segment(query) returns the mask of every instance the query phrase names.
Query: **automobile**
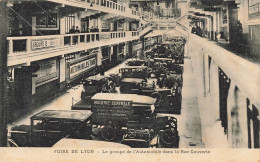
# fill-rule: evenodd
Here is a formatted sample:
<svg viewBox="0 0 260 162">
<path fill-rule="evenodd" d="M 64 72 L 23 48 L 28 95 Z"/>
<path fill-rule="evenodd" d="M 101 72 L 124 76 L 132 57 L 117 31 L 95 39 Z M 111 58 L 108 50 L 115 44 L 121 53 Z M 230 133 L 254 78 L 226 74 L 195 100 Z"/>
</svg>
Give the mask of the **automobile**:
<svg viewBox="0 0 260 162">
<path fill-rule="evenodd" d="M 126 64 L 128 66 L 142 66 L 146 63 L 145 62 L 144 60 L 136 59 L 129 59 Z"/>
<path fill-rule="evenodd" d="M 97 93 L 102 92 L 102 87 L 107 84 L 107 83 L 109 79 L 109 77 L 107 76 L 94 76 L 87 78 L 83 80 L 83 89 L 81 93 L 81 99 L 84 100 L 90 100 L 92 96 L 93 96 Z"/>
<path fill-rule="evenodd" d="M 119 83 L 121 78 L 116 74 L 112 74 L 108 76 L 94 76 L 87 78 L 83 80 L 83 89 L 81 93 L 81 98 L 80 100 L 75 102 L 74 98 L 72 98 L 72 104 L 71 109 L 74 110 L 91 110 L 91 97 L 92 97 L 97 93 L 101 93 L 99 92 L 106 93 L 117 93 L 116 88 L 116 87 Z"/>
<path fill-rule="evenodd" d="M 82 111 L 68 110 L 44 110 L 30 117 L 30 125 L 23 125 L 13 126 L 10 131 L 10 140 L 13 146 L 26 147 L 51 147 L 55 143 L 64 137 L 68 137 L 80 139 L 92 139 L 91 132 L 92 134 L 92 129 L 91 124 L 89 124 L 92 112 L 87 110 Z"/>
<path fill-rule="evenodd" d="M 175 117 L 171 117 L 166 114 L 161 114 L 157 113 L 151 121 L 149 129 L 143 129 L 144 126 L 134 122 L 130 123 L 127 124 L 127 130 L 123 136 L 121 143 L 129 146 L 132 148 L 154 148 L 152 147 L 161 148 L 178 148 L 179 146 L 179 134 L 177 128 L 177 120 Z"/>
<path fill-rule="evenodd" d="M 130 146 L 119 143 L 114 142 L 100 141 L 91 140 L 79 139 L 65 138 L 63 138 L 60 140 L 51 147 L 58 148 L 63 147 L 67 148 L 68 147 L 72 147 L 83 148 L 81 147 L 88 148 L 92 148 L 90 149 L 99 148 L 131 148 Z"/>
<path fill-rule="evenodd" d="M 126 78 L 137 78 L 146 79 L 148 75 L 147 68 L 148 70 L 147 66 L 127 66 L 122 68 L 121 69 L 120 67 L 119 72 L 121 76 L 121 79 Z"/>
<path fill-rule="evenodd" d="M 155 113 L 155 105 L 156 99 L 152 98 L 152 97 L 134 94 L 127 94 L 99 93 L 92 97 L 92 112 L 91 121 L 92 127 L 101 128 L 101 136 L 104 140 L 108 141 L 112 141 L 121 139 L 121 143 L 125 144 L 131 147 L 139 147 L 137 148 L 154 146 L 156 147 L 163 146 L 167 144 L 167 147 L 177 147 L 179 140 L 178 132 L 177 127 L 177 119 L 172 116 L 168 116 L 167 114 L 161 115 Z M 158 136 L 158 142 L 151 144 L 155 142 L 150 142 Z M 159 138 L 162 138 L 161 142 L 159 145 Z"/>
<path fill-rule="evenodd" d="M 155 111 L 158 112 L 171 113 L 175 113 L 180 114 L 182 98 L 181 95 L 181 87 L 183 87 L 179 84 L 180 78 L 179 80 L 179 75 L 175 74 L 171 74 L 173 75 L 167 77 L 165 80 L 165 86 L 167 87 L 161 88 L 156 87 L 156 89 L 154 81 L 153 84 L 147 84 L 144 79 L 134 78 L 125 78 L 121 80 L 120 85 L 120 93 L 127 94 L 135 94 L 147 96 L 151 97 L 155 99 L 156 99 L 155 106 Z"/>
<path fill-rule="evenodd" d="M 152 97 L 139 95 L 135 94 L 125 94 L 103 93 L 98 93 L 92 97 L 92 111 L 93 113 L 91 117 L 91 124 L 95 127 L 103 127 L 101 131 L 101 137 L 105 140 L 112 141 L 116 138 L 117 134 L 119 134 L 123 131 L 122 127 L 126 127 L 127 123 L 133 121 L 144 124 L 149 124 L 150 118 L 153 114 L 154 110 L 154 104 L 156 100 Z"/>
<path fill-rule="evenodd" d="M 146 81 L 144 79 L 136 78 L 123 78 L 120 83 L 120 93 L 130 93 L 135 90 L 135 91 L 139 91 L 137 93 L 141 90 L 142 84 L 142 83 Z"/>
</svg>

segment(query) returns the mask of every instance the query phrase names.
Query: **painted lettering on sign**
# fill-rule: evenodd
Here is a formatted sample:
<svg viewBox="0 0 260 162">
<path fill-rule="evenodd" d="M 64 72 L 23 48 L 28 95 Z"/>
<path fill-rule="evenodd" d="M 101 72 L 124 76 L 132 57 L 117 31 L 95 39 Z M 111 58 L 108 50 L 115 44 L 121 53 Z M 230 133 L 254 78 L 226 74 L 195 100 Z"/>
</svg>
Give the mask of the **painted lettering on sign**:
<svg viewBox="0 0 260 162">
<path fill-rule="evenodd" d="M 131 103 L 133 102 L 127 101 L 114 101 L 100 100 L 95 100 L 94 103 L 94 105 L 106 105 L 121 106 L 131 106 Z"/>
<path fill-rule="evenodd" d="M 49 39 L 47 40 L 33 40 L 31 46 L 32 50 L 44 48 L 58 46 L 60 41 L 58 40 L 60 39 Z"/>
<path fill-rule="evenodd" d="M 70 77 L 72 77 L 89 69 L 96 66 L 96 58 L 91 58 L 93 59 L 86 60 L 76 64 L 70 66 Z"/>
</svg>

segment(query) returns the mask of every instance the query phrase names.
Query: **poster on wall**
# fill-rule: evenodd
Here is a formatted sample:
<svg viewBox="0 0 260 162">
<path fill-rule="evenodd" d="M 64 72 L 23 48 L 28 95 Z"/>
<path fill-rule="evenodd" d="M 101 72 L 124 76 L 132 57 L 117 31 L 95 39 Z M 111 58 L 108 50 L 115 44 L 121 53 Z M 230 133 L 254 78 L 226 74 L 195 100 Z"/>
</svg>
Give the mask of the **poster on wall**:
<svg viewBox="0 0 260 162">
<path fill-rule="evenodd" d="M 136 44 L 132 46 L 132 50 L 134 51 L 142 49 L 142 43 L 137 43 L 139 44 Z"/>
<path fill-rule="evenodd" d="M 40 61 L 42 62 L 37 62 L 38 65 L 39 63 L 39 67 L 40 67 L 38 71 L 34 73 L 37 77 L 35 78 L 36 84 L 36 85 L 40 83 L 44 82 L 57 77 L 57 60 L 55 59 L 50 59 L 52 60 Z"/>
</svg>

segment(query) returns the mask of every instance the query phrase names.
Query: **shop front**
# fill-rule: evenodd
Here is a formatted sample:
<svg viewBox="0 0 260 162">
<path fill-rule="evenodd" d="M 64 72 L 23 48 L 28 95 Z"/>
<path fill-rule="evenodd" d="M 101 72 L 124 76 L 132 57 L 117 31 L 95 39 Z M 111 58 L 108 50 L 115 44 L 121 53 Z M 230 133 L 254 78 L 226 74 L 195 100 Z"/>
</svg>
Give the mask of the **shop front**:
<svg viewBox="0 0 260 162">
<path fill-rule="evenodd" d="M 32 84 L 31 82 L 32 88 L 31 92 L 32 96 L 32 100 L 33 104 L 35 104 L 40 103 L 40 102 L 45 100 L 55 94 L 58 93 L 59 89 L 59 82 L 58 82 L 60 70 L 59 72 L 59 59 L 57 58 L 50 58 L 52 59 L 48 59 L 34 62 L 31 63 L 31 66 L 35 72 L 32 73 Z"/>
<path fill-rule="evenodd" d="M 132 45 L 132 56 L 135 57 L 140 57 L 141 56 L 142 48 L 142 42 L 138 41 L 139 42 L 134 42 Z"/>
<path fill-rule="evenodd" d="M 147 38 L 145 38 L 145 50 L 146 50 L 150 49 L 151 45 L 151 37 Z"/>
</svg>

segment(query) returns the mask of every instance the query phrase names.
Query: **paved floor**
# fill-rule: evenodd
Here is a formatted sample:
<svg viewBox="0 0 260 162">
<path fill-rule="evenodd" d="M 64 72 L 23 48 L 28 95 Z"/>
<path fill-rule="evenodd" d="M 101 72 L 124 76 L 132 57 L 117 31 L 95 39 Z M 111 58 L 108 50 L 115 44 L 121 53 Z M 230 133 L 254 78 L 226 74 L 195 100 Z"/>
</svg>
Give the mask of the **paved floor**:
<svg viewBox="0 0 260 162">
<path fill-rule="evenodd" d="M 193 78 L 192 72 L 191 61 L 186 58 L 184 66 L 184 74 L 183 76 L 184 80 L 182 92 L 183 96 L 182 106 L 182 110 L 181 115 L 174 115 L 178 120 L 178 127 L 180 138 L 180 142 L 179 147 L 182 148 L 198 147 L 200 148 L 205 147 L 201 140 L 201 130 L 200 115 L 198 107 L 197 99 L 194 92 L 197 90 L 194 87 L 192 82 Z M 75 102 L 79 100 L 82 89 L 82 85 L 78 85 L 78 86 L 70 88 L 66 93 L 61 95 L 54 99 L 50 100 L 50 102 L 46 104 L 41 106 L 34 110 L 30 112 L 24 117 L 8 125 L 9 130 L 14 124 L 18 125 L 23 124 L 30 124 L 30 116 L 31 116 L 43 110 L 71 110 L 72 100 Z M 120 67 L 126 66 L 124 62 L 116 67 L 113 68 L 104 73 L 106 75 L 114 73 L 118 73 Z"/>
<path fill-rule="evenodd" d="M 196 95 L 196 87 L 194 87 L 193 82 L 192 68 L 191 61 L 190 59 L 185 59 L 184 70 L 183 79 L 182 100 L 182 109 L 181 113 L 182 114 L 177 117 L 178 121 L 178 126 L 180 137 L 180 143 L 179 147 L 182 148 L 203 148 L 204 146 L 203 141 L 202 143 L 201 129 L 201 125 L 200 114 Z"/>
</svg>

